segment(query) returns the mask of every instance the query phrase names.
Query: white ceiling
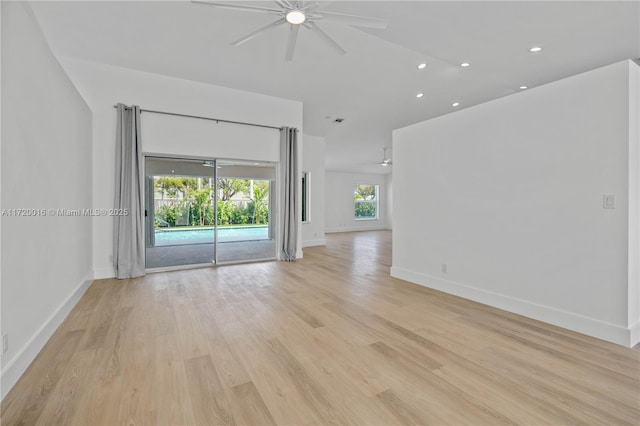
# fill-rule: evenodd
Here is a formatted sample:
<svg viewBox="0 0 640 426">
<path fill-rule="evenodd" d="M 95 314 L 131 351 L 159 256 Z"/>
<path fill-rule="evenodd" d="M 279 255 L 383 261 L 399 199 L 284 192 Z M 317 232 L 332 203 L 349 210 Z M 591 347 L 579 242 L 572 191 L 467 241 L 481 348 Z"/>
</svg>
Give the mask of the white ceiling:
<svg viewBox="0 0 640 426">
<path fill-rule="evenodd" d="M 314 34 L 302 28 L 293 62 L 284 62 L 288 27 L 282 25 L 238 47 L 231 47 L 229 43 L 274 20 L 272 15 L 208 7 L 188 2 L 112 2 L 77 1 L 33 3 L 33 9 L 56 54 L 302 101 L 304 105 L 304 133 L 327 138 L 327 169 L 383 173 L 391 170 L 374 164 L 382 160 L 383 147 L 391 147 L 391 130 L 516 92 L 521 85 L 533 87 L 624 59 L 640 57 L 640 1 L 533 1 L 488 2 L 484 1 L 343 1 L 323 2 L 321 9 L 386 19 L 389 23 L 387 29 L 364 29 L 326 22 L 323 27 L 348 53 L 344 55 L 336 54 Z M 535 44 L 545 49 L 536 55 L 528 51 Z M 270 7 L 274 2 L 239 2 Z M 429 65 L 421 72 L 415 67 L 421 61 Z M 346 119 L 341 125 L 332 122 L 337 116 Z M 465 61 L 472 63 L 467 69 L 458 65 Z M 420 100 L 414 97 L 419 91 L 425 94 Z M 453 101 L 461 102 L 458 108 L 451 107 Z"/>
</svg>

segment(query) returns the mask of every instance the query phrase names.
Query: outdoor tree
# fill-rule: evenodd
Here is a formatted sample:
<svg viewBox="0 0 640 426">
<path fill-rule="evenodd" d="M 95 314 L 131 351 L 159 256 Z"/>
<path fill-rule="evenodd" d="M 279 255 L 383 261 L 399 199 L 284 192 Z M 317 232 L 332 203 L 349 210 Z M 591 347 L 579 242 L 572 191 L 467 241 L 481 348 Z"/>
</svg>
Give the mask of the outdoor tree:
<svg viewBox="0 0 640 426">
<path fill-rule="evenodd" d="M 239 193 L 249 193 L 249 180 L 245 179 L 219 178 L 218 181 L 218 187 L 220 191 L 220 199 L 223 201 L 228 201 L 235 195 Z"/>
<path fill-rule="evenodd" d="M 356 185 L 354 193 L 354 200 L 374 200 L 376 195 L 376 190 L 375 185 Z"/>
<path fill-rule="evenodd" d="M 213 194 L 215 183 L 215 179 L 167 176 L 155 177 L 154 184 L 156 193 L 162 194 L 163 198 L 168 197 L 162 204 L 157 204 L 155 208 L 155 223 L 157 227 L 170 226 L 209 226 L 215 224 L 215 205 L 213 201 Z M 268 198 L 269 190 L 269 181 L 231 178 L 222 178 L 217 180 L 219 190 L 218 197 L 218 225 L 268 224 L 269 216 Z"/>
<path fill-rule="evenodd" d="M 269 190 L 269 181 L 253 181 L 253 193 L 250 199 L 253 209 L 253 223 L 259 224 L 262 223 L 263 216 L 263 212 L 267 212 L 267 197 Z"/>
<path fill-rule="evenodd" d="M 197 179 L 188 177 L 178 176 L 162 176 L 154 178 L 154 190 L 161 193 L 164 197 L 165 192 L 169 197 L 176 198 L 181 193 L 182 198 L 186 198 L 188 190 L 197 188 Z"/>
<path fill-rule="evenodd" d="M 207 208 L 210 207 L 211 194 L 211 190 L 208 188 L 204 188 L 202 189 L 193 189 L 189 191 L 189 200 L 192 204 L 192 207 L 197 214 L 195 219 L 198 221 L 200 226 L 205 226 L 205 217 Z"/>
</svg>

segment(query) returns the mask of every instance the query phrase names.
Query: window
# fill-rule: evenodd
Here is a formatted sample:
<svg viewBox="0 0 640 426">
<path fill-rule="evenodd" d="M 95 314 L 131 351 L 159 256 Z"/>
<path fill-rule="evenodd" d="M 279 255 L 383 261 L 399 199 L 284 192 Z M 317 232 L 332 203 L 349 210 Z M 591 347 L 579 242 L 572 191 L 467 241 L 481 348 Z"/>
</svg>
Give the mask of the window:
<svg viewBox="0 0 640 426">
<path fill-rule="evenodd" d="M 355 186 L 354 195 L 354 216 L 356 220 L 365 220 L 378 219 L 378 194 L 379 186 L 375 185 L 359 184 Z"/>
<path fill-rule="evenodd" d="M 302 174 L 302 222 L 306 223 L 310 222 L 310 201 L 309 197 L 310 181 L 310 173 L 303 171 Z"/>
</svg>

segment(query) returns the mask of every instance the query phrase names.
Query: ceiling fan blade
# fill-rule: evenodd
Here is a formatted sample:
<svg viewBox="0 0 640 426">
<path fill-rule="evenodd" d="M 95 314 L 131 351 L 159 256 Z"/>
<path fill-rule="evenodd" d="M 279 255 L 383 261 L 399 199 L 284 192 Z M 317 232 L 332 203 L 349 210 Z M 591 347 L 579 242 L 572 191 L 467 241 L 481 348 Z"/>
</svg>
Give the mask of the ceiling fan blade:
<svg viewBox="0 0 640 426">
<path fill-rule="evenodd" d="M 346 52 L 341 46 L 314 22 L 308 22 L 310 28 L 314 31 L 333 48 L 341 54 L 345 54 Z"/>
<path fill-rule="evenodd" d="M 295 9 L 295 6 L 289 2 L 285 0 L 276 0 L 276 4 L 277 2 L 282 8 L 286 10 L 289 9 Z"/>
<path fill-rule="evenodd" d="M 266 31 L 276 26 L 285 22 L 285 18 L 282 18 L 269 24 L 231 43 L 231 45 L 235 47 L 248 41 L 255 37 L 261 33 Z"/>
<path fill-rule="evenodd" d="M 312 13 L 318 9 L 321 5 L 319 1 L 306 1 L 304 4 L 304 8 L 307 12 Z M 324 5 L 328 4 L 330 2 L 324 1 L 323 4 Z"/>
<path fill-rule="evenodd" d="M 291 31 L 288 40 L 286 53 L 285 57 L 285 61 L 292 61 L 294 53 L 300 27 L 299 25 L 292 25 Z"/>
<path fill-rule="evenodd" d="M 375 18 L 344 14 L 322 11 L 314 12 L 322 16 L 318 20 L 325 22 L 335 22 L 350 25 L 371 28 L 377 28 L 382 29 L 386 28 L 388 24 L 386 20 Z"/>
<path fill-rule="evenodd" d="M 279 13 L 283 12 L 279 9 L 269 8 L 254 6 L 226 3 L 212 1 L 198 0 L 192 0 L 192 3 L 204 5 L 221 8 L 250 11 L 260 12 Z"/>
</svg>

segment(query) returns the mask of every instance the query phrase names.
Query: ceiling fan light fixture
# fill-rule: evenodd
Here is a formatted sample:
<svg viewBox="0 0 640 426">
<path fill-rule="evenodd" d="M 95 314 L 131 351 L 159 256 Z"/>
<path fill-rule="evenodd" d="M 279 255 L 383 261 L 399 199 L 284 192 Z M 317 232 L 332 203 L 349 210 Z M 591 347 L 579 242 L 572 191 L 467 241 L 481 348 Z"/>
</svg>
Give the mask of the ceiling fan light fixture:
<svg viewBox="0 0 640 426">
<path fill-rule="evenodd" d="M 211 0 L 192 0 L 190 2 L 225 9 L 242 10 L 277 15 L 278 19 L 230 43 L 234 48 L 256 37 L 281 25 L 290 24 L 290 28 L 284 60 L 288 62 L 293 60 L 295 50 L 299 32 L 304 29 L 314 32 L 328 45 L 334 50 L 342 54 L 347 53 L 334 39 L 321 28 L 325 22 L 332 22 L 359 27 L 385 29 L 388 23 L 382 19 L 347 14 L 321 10 L 321 2 L 317 1 L 295 0 L 275 0 L 276 5 L 268 7 L 240 4 L 228 0 L 222 2 Z"/>
<path fill-rule="evenodd" d="M 381 166 L 386 167 L 392 164 L 391 158 L 387 156 L 386 152 L 388 148 L 383 148 L 383 160 L 379 163 L 377 163 Z"/>
<path fill-rule="evenodd" d="M 291 24 L 294 25 L 298 25 L 302 24 L 306 21 L 307 17 L 303 11 L 297 9 L 293 9 L 293 10 L 288 11 L 285 17 L 286 21 Z"/>
</svg>

